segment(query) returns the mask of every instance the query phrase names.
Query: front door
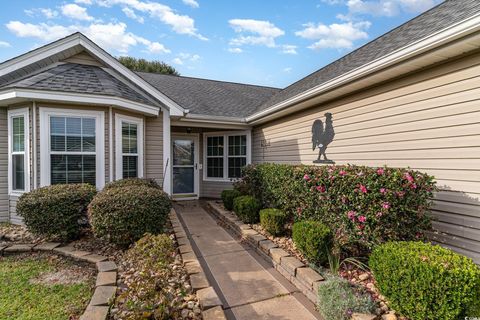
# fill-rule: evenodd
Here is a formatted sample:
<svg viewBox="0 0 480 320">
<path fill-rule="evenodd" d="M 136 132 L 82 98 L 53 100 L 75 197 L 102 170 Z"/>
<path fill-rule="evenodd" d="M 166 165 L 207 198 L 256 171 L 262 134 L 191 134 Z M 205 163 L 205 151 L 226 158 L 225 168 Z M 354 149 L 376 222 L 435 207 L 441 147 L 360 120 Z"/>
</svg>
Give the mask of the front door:
<svg viewBox="0 0 480 320">
<path fill-rule="evenodd" d="M 172 176 L 173 180 L 173 195 L 177 198 L 197 198 L 198 196 L 197 184 L 198 180 L 198 167 L 197 163 L 198 153 L 198 138 L 195 136 L 173 136 L 172 138 L 173 146 L 172 144 L 173 162 L 172 168 L 173 172 Z"/>
</svg>

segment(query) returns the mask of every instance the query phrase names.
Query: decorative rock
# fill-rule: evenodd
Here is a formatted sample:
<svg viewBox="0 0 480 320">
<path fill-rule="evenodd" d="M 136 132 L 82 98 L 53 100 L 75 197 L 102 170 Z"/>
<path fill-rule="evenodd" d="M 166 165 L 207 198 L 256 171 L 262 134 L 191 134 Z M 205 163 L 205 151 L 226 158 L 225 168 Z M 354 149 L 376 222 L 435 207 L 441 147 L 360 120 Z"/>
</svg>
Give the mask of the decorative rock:
<svg viewBox="0 0 480 320">
<path fill-rule="evenodd" d="M 212 308 L 203 312 L 202 314 L 203 320 L 225 320 L 227 319 L 223 310 L 220 306 L 218 306 L 213 308 Z"/>
<path fill-rule="evenodd" d="M 200 272 L 196 274 L 192 274 L 190 277 L 190 281 L 193 291 L 195 292 L 201 289 L 209 287 L 209 283 L 204 273 L 202 272 Z"/>
<path fill-rule="evenodd" d="M 373 320 L 377 319 L 377 316 L 375 315 L 369 314 L 357 313 L 353 313 L 351 317 L 351 320 Z"/>
<path fill-rule="evenodd" d="M 57 247 L 52 250 L 61 253 L 65 255 L 70 255 L 70 253 L 76 250 L 73 246 L 66 246 L 62 247 Z"/>
<path fill-rule="evenodd" d="M 248 229 L 243 229 L 241 232 L 243 237 L 248 237 L 250 235 L 254 235 L 259 233 L 254 230 L 250 228 Z"/>
<path fill-rule="evenodd" d="M 282 249 L 278 248 L 274 248 L 270 249 L 270 255 L 272 258 L 275 263 L 280 264 L 281 260 L 281 258 L 290 256 L 289 253 Z"/>
<path fill-rule="evenodd" d="M 259 247 L 264 253 L 269 254 L 270 250 L 271 249 L 279 247 L 276 244 L 270 240 L 259 241 Z"/>
<path fill-rule="evenodd" d="M 258 246 L 260 242 L 266 240 L 266 239 L 263 235 L 259 234 L 251 234 L 247 236 L 247 241 L 249 241 L 254 247 Z"/>
<path fill-rule="evenodd" d="M 96 265 L 99 272 L 117 271 L 117 265 L 112 261 L 103 261 L 101 262 L 97 262 Z"/>
<path fill-rule="evenodd" d="M 306 268 L 298 268 L 296 271 L 296 276 L 300 281 L 304 283 L 311 289 L 313 289 L 313 284 L 316 282 L 325 280 L 324 279 L 324 278 L 314 270 L 308 267 L 304 267 Z"/>
<path fill-rule="evenodd" d="M 117 275 L 116 271 L 110 271 L 108 272 L 99 272 L 97 275 L 96 283 L 96 287 L 103 286 L 112 286 L 116 285 L 116 281 Z"/>
<path fill-rule="evenodd" d="M 96 288 L 94 293 L 91 299 L 90 304 L 92 306 L 108 306 L 110 301 L 115 295 L 116 291 L 116 287 L 114 286 L 100 286 Z"/>
<path fill-rule="evenodd" d="M 61 244 L 62 243 L 50 242 L 45 242 L 35 246 L 33 249 L 33 250 L 46 251 L 50 251 L 60 246 Z"/>
<path fill-rule="evenodd" d="M 74 250 L 67 254 L 68 255 L 75 258 L 83 258 L 83 257 L 91 254 L 90 252 L 81 250 Z"/>
<path fill-rule="evenodd" d="M 197 296 L 201 306 L 202 310 L 207 310 L 214 307 L 219 306 L 223 305 L 222 304 L 218 296 L 212 286 L 207 288 L 203 289 L 197 291 Z"/>
<path fill-rule="evenodd" d="M 197 261 L 197 257 L 196 256 L 193 252 L 189 252 L 189 253 L 182 254 L 182 259 L 184 263 L 192 262 L 193 261 Z"/>
<path fill-rule="evenodd" d="M 13 245 L 8 247 L 3 250 L 3 251 L 7 253 L 10 252 L 28 252 L 32 250 L 33 244 L 15 244 Z"/>
<path fill-rule="evenodd" d="M 292 275 L 295 276 L 296 274 L 296 269 L 299 268 L 305 267 L 305 265 L 295 257 L 284 257 L 282 258 L 281 259 L 281 263 L 280 263 L 283 268 Z"/>
<path fill-rule="evenodd" d="M 181 238 L 177 239 L 178 244 L 179 246 L 184 245 L 190 245 L 190 244 L 189 240 L 185 237 L 186 238 Z"/>
<path fill-rule="evenodd" d="M 80 257 L 82 258 L 82 259 L 92 263 L 95 263 L 107 260 L 108 258 L 104 256 L 95 254 L 91 254 Z"/>
<path fill-rule="evenodd" d="M 397 318 L 395 314 L 393 313 L 388 313 L 383 315 L 382 316 L 382 320 L 397 320 Z"/>
<path fill-rule="evenodd" d="M 192 247 L 188 244 L 189 245 L 180 245 L 179 248 L 180 253 L 182 254 L 190 252 L 194 252 L 193 251 Z"/>
<path fill-rule="evenodd" d="M 202 269 L 198 260 L 196 260 L 185 264 L 185 268 L 187 272 L 187 274 L 191 275 L 194 274 L 202 272 Z"/>
<path fill-rule="evenodd" d="M 361 273 L 359 277 L 358 277 L 360 281 L 364 281 L 368 279 L 369 279 L 370 275 L 367 273 L 363 273 L 362 275 Z"/>
<path fill-rule="evenodd" d="M 83 315 L 80 318 L 80 320 L 104 320 L 106 319 L 108 315 L 109 307 L 105 306 L 88 306 L 85 311 Z"/>
<path fill-rule="evenodd" d="M 2 254 L 3 250 L 8 247 L 6 246 L 0 246 L 0 254 Z"/>
</svg>

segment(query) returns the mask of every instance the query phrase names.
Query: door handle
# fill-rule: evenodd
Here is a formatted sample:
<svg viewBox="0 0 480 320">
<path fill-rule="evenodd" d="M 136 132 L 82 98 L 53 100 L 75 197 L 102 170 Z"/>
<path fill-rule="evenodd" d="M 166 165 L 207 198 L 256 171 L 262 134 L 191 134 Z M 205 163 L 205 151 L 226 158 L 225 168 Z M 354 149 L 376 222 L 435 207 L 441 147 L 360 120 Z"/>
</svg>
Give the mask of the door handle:
<svg viewBox="0 0 480 320">
<path fill-rule="evenodd" d="M 195 170 L 198 170 L 198 164 L 196 162 L 195 166 Z"/>
</svg>

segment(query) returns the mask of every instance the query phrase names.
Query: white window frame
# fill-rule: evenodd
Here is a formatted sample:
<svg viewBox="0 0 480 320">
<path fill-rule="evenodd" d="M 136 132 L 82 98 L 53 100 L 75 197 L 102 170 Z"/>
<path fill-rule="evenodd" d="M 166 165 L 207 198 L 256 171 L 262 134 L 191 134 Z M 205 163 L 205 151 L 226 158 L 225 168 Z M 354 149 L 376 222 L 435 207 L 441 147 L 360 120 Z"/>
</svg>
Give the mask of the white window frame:
<svg viewBox="0 0 480 320">
<path fill-rule="evenodd" d="M 123 178 L 123 155 L 136 155 L 138 158 L 137 162 L 138 164 L 137 173 L 139 178 L 143 178 L 144 174 L 144 119 L 120 114 L 115 114 L 115 148 L 116 158 L 115 164 L 116 170 L 115 179 L 118 180 Z M 133 124 L 137 125 L 137 154 L 124 154 L 122 146 L 122 123 L 126 123 Z"/>
<path fill-rule="evenodd" d="M 245 135 L 247 142 L 246 165 L 251 164 L 251 131 L 250 130 L 246 131 L 238 131 L 216 132 L 203 133 L 203 181 L 207 181 L 228 182 L 233 181 L 238 179 L 236 178 L 228 178 L 228 137 L 231 136 Z M 223 177 L 221 178 L 208 177 L 207 174 L 208 169 L 207 154 L 207 137 L 223 137 L 224 141 L 223 158 Z"/>
<path fill-rule="evenodd" d="M 30 192 L 30 134 L 29 125 L 30 127 L 29 118 L 29 108 L 23 108 L 19 109 L 8 110 L 8 195 L 20 195 L 26 192 Z M 13 190 L 13 165 L 12 156 L 15 154 L 24 154 L 25 189 L 26 190 Z M 13 118 L 17 117 L 24 117 L 24 152 L 13 152 Z"/>
<path fill-rule="evenodd" d="M 40 112 L 40 186 L 48 186 L 51 184 L 50 143 L 50 117 L 66 117 L 89 118 L 95 118 L 95 152 L 90 153 L 96 155 L 96 188 L 100 190 L 104 187 L 105 183 L 105 112 L 79 109 L 66 109 L 41 107 Z M 61 152 L 61 154 L 68 154 L 68 152 Z M 76 152 L 72 152 L 72 154 L 76 154 Z M 81 153 L 85 155 L 89 153 Z"/>
</svg>

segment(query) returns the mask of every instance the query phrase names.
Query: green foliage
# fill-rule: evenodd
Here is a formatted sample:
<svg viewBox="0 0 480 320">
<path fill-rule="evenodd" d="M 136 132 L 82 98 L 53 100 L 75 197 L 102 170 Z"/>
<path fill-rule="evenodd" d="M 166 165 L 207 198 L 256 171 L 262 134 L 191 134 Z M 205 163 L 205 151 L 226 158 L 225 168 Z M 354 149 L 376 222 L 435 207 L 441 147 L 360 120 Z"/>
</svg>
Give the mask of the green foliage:
<svg viewBox="0 0 480 320">
<path fill-rule="evenodd" d="M 175 249 L 173 241 L 169 236 L 164 234 L 156 235 L 147 234 L 128 250 L 123 260 L 124 267 L 126 271 L 125 283 L 126 289 L 117 297 L 114 307 L 119 309 L 118 313 L 121 314 L 121 318 L 126 320 L 147 319 L 181 319 L 182 304 L 184 303 L 182 297 L 187 295 L 187 292 L 183 286 L 184 282 L 177 274 L 179 269 L 174 267 Z"/>
<path fill-rule="evenodd" d="M 325 320 L 346 320 L 351 318 L 352 313 L 373 313 L 375 309 L 375 304 L 369 295 L 361 287 L 354 287 L 345 279 L 338 277 L 333 277 L 323 282 L 318 288 L 318 310 Z"/>
<path fill-rule="evenodd" d="M 150 233 L 157 234 L 163 232 L 171 207 L 171 202 L 167 194 L 159 189 L 146 186 L 137 185 L 107 189 L 97 194 L 88 207 L 88 212 L 93 231 L 96 236 L 103 238 L 115 244 L 122 246 L 127 246 L 139 239 L 146 233 Z"/>
<path fill-rule="evenodd" d="M 23 320 L 46 319 L 53 320 L 78 319 L 84 311 L 90 300 L 92 293 L 91 289 L 94 284 L 93 276 L 85 282 L 77 284 L 66 284 L 58 283 L 54 285 L 50 283 L 32 282 L 46 274 L 69 271 L 63 269 L 70 266 L 69 261 L 33 256 L 25 256 L 13 255 L 0 258 L 0 319 L 16 320 Z"/>
<path fill-rule="evenodd" d="M 86 216 L 87 206 L 93 198 L 96 193 L 95 187 L 87 184 L 59 184 L 46 187 L 40 188 L 24 194 L 19 198 L 16 209 L 18 214 L 23 217 L 24 223 L 31 232 L 35 234 L 64 241 L 74 239 L 79 235 L 81 218 Z"/>
<path fill-rule="evenodd" d="M 238 190 L 223 190 L 221 194 L 221 196 L 224 206 L 226 209 L 231 211 L 233 208 L 233 203 L 234 199 L 242 195 Z"/>
<path fill-rule="evenodd" d="M 367 254 L 377 245 L 389 241 L 422 239 L 424 231 L 431 229 L 431 219 L 429 214 L 435 183 L 432 176 L 406 168 L 376 168 L 360 166 L 296 166 L 277 164 L 248 165 L 244 170 L 244 178 L 235 186 L 260 199 L 264 207 L 276 207 L 298 220 L 310 219 L 319 221 L 327 225 L 333 231 L 336 246 L 349 255 L 359 256 Z"/>
<path fill-rule="evenodd" d="M 479 296 L 480 288 L 480 270 L 471 259 L 439 246 L 421 242 L 390 242 L 377 247 L 372 253 L 369 264 L 376 280 L 380 291 L 388 300 L 393 309 L 412 320 L 445 319 L 455 319 L 466 316 L 479 316 L 479 314 L 467 314 L 467 307 L 473 312 L 480 302 Z"/>
<path fill-rule="evenodd" d="M 127 179 L 122 179 L 111 182 L 105 185 L 105 186 L 103 190 L 106 190 L 114 188 L 130 186 L 143 186 L 150 187 L 158 189 L 162 189 L 154 179 L 142 178 L 125 178 Z"/>
<path fill-rule="evenodd" d="M 156 73 L 179 76 L 180 75 L 177 70 L 173 67 L 161 61 L 150 61 L 143 59 L 139 59 L 132 57 L 124 56 L 116 58 L 119 62 L 129 69 L 133 71 Z"/>
<path fill-rule="evenodd" d="M 282 235 L 285 231 L 285 224 L 287 220 L 284 212 L 278 209 L 264 209 L 260 211 L 260 223 L 263 228 L 273 236 L 277 236 Z"/>
<path fill-rule="evenodd" d="M 259 201 L 255 198 L 251 196 L 241 196 L 234 199 L 234 203 L 233 208 L 234 211 L 241 220 L 245 223 L 257 223 L 259 220 L 259 210 L 261 209 L 261 205 Z"/>
<path fill-rule="evenodd" d="M 331 231 L 327 226 L 320 222 L 311 220 L 305 220 L 294 223 L 292 230 L 292 238 L 297 248 L 305 257 L 310 262 L 320 264 L 325 264 L 328 260 L 328 254 L 332 245 L 332 235 Z"/>
</svg>

